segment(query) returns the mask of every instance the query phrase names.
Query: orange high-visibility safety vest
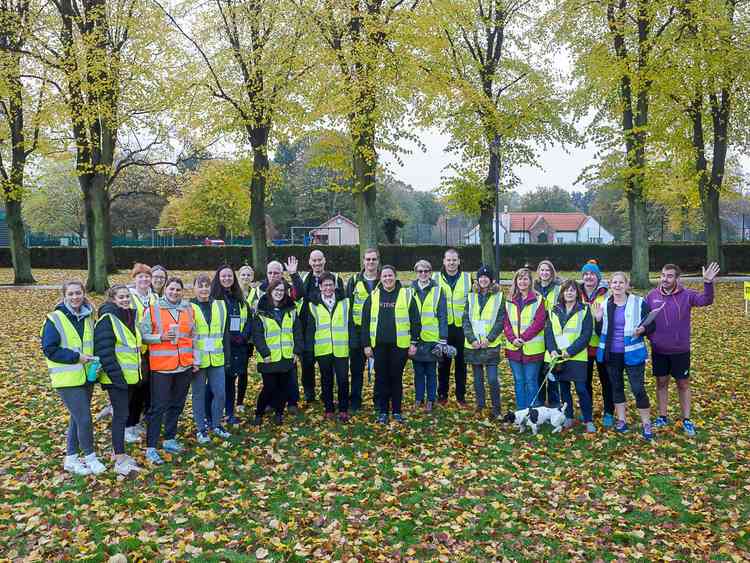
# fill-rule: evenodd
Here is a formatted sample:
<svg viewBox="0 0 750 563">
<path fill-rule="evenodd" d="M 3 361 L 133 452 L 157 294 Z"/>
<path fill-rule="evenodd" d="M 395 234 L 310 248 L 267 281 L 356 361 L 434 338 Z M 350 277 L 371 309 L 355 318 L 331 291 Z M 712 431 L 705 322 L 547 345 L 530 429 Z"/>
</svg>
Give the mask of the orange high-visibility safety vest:
<svg viewBox="0 0 750 563">
<path fill-rule="evenodd" d="M 162 334 L 168 331 L 171 324 L 178 324 L 177 343 L 175 344 L 170 340 L 154 344 L 149 344 L 149 366 L 152 371 L 173 371 L 181 367 L 193 367 L 193 346 L 191 337 L 193 322 L 192 308 L 187 308 L 179 311 L 179 318 L 176 322 L 169 310 L 160 308 L 157 303 L 150 306 L 150 315 L 153 334 Z"/>
</svg>

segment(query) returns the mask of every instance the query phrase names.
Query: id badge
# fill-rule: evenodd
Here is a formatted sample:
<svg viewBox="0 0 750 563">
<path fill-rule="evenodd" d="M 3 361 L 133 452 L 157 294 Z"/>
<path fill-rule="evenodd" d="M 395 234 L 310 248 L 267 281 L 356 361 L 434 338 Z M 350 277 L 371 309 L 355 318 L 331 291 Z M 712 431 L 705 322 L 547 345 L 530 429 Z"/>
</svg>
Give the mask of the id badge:
<svg viewBox="0 0 750 563">
<path fill-rule="evenodd" d="M 240 316 L 230 316 L 230 331 L 231 331 L 235 332 L 240 331 L 240 326 L 241 320 Z"/>
</svg>

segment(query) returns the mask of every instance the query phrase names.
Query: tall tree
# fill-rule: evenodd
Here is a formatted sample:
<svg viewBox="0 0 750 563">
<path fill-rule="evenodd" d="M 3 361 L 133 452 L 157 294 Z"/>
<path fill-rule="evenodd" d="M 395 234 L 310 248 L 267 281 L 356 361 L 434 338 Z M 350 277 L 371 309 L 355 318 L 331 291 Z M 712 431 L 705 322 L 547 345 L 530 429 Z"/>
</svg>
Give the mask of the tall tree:
<svg viewBox="0 0 750 563">
<path fill-rule="evenodd" d="M 536 189 L 525 194 L 521 198 L 521 211 L 550 212 L 569 212 L 582 211 L 573 204 L 573 199 L 571 193 L 558 186 L 538 186 Z"/>
<path fill-rule="evenodd" d="M 444 186 L 444 191 L 464 202 L 461 211 L 479 216 L 480 236 L 483 263 L 495 265 L 493 222 L 498 188 L 506 190 L 513 186 L 515 179 L 511 167 L 520 164 L 536 165 L 537 149 L 550 142 L 572 140 L 574 130 L 565 123 L 562 99 L 552 72 L 552 60 L 538 46 L 547 40 L 541 27 L 536 26 L 539 10 L 537 3 L 526 0 L 435 0 L 425 12 L 418 30 L 427 39 L 422 42 L 424 54 L 425 85 L 433 103 L 425 105 L 425 123 L 439 122 L 453 139 L 452 148 L 461 155 L 462 164 Z"/>
<path fill-rule="evenodd" d="M 302 112 L 298 100 L 300 78 L 309 67 L 303 52 L 304 20 L 287 0 L 216 0 L 210 3 L 188 0 L 180 3 L 174 13 L 163 10 L 172 24 L 189 43 L 186 56 L 197 51 L 199 65 L 186 65 L 183 82 L 187 85 L 186 97 L 193 117 L 187 121 L 189 127 L 220 132 L 250 148 L 253 161 L 249 192 L 251 201 L 248 220 L 252 236 L 252 254 L 255 267 L 264 267 L 268 259 L 266 235 L 266 197 L 270 175 L 269 151 L 274 135 L 279 136 L 288 128 L 297 126 Z M 200 89 L 195 93 L 196 76 Z"/>
<path fill-rule="evenodd" d="M 26 68 L 32 63 L 22 52 L 26 47 L 33 24 L 34 13 L 28 0 L 6 0 L 0 6 L 0 111 L 2 118 L 0 125 L 0 177 L 10 237 L 10 245 L 15 284 L 34 283 L 31 267 L 30 254 L 26 244 L 21 208 L 24 191 L 24 179 L 27 161 L 38 145 L 40 129 L 40 117 L 47 91 L 45 82 L 32 80 Z"/>
<path fill-rule="evenodd" d="M 331 1 L 317 2 L 306 11 L 304 0 L 295 0 L 301 13 L 309 13 L 323 42 L 317 53 L 320 71 L 311 87 L 311 98 L 319 116 L 345 126 L 352 142 L 352 183 L 359 227 L 360 254 L 377 244 L 379 227 L 376 205 L 378 158 L 378 149 L 398 151 L 399 139 L 412 136 L 402 125 L 408 104 L 415 91 L 405 87 L 410 70 L 410 51 L 405 39 L 419 0 L 354 0 L 350 2 Z"/>
<path fill-rule="evenodd" d="M 637 287 L 648 287 L 649 258 L 647 227 L 647 177 L 649 129 L 649 113 L 653 92 L 654 79 L 662 69 L 664 51 L 671 48 L 670 38 L 665 36 L 677 14 L 671 0 L 605 0 L 601 2 L 589 2 L 585 0 L 558 0 L 552 13 L 560 26 L 564 40 L 573 53 L 576 75 L 580 78 L 579 101 L 599 111 L 594 125 L 604 144 L 613 137 L 612 121 L 619 122 L 619 137 L 624 145 L 623 166 L 618 173 L 624 184 L 628 207 L 632 260 L 631 281 Z"/>
</svg>

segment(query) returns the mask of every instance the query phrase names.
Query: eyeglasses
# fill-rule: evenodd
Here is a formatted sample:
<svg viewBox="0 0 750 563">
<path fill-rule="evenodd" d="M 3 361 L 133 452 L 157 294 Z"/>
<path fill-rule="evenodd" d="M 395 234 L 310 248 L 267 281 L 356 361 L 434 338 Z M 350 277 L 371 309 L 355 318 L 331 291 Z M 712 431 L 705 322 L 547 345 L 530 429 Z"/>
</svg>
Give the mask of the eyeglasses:
<svg viewBox="0 0 750 563">
<path fill-rule="evenodd" d="M 416 270 L 416 273 L 420 274 L 425 273 L 430 273 L 431 270 L 425 269 L 419 269 L 421 270 Z"/>
</svg>

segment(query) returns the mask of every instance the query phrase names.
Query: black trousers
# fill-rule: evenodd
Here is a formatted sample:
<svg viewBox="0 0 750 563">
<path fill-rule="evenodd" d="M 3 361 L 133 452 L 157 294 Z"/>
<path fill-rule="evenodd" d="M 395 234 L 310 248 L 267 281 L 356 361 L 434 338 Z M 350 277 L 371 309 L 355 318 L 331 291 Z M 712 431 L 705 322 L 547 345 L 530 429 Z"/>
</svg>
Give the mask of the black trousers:
<svg viewBox="0 0 750 563">
<path fill-rule="evenodd" d="M 256 416 L 262 416 L 269 405 L 273 408 L 276 414 L 282 414 L 286 403 L 289 386 L 289 382 L 293 374 L 293 369 L 286 372 L 270 373 L 261 373 L 263 385 L 257 400 L 256 411 Z"/>
<path fill-rule="evenodd" d="M 613 392 L 606 364 L 596 361 L 596 357 L 592 356 L 588 358 L 587 367 L 587 375 L 586 386 L 593 404 L 593 375 L 594 365 L 596 365 L 599 380 L 601 388 L 601 394 L 604 407 L 604 414 L 614 414 L 614 407 Z"/>
<path fill-rule="evenodd" d="M 455 366 L 455 394 L 457 401 L 465 403 L 467 370 L 464 361 L 464 334 L 462 328 L 451 325 L 450 324 L 447 343 L 456 348 L 457 354 L 453 359 Z M 451 358 L 444 357 L 439 363 L 438 368 L 438 399 L 443 400 L 447 400 L 449 395 L 450 385 Z"/>
<path fill-rule="evenodd" d="M 306 352 L 301 356 L 302 370 L 302 384 L 304 393 L 305 401 L 310 402 L 316 400 L 315 387 L 315 358 L 313 352 Z"/>
<path fill-rule="evenodd" d="M 147 447 L 156 448 L 161 434 L 162 420 L 164 420 L 164 438 L 168 440 L 176 438 L 179 417 L 183 411 L 192 378 L 192 369 L 189 368 L 181 372 L 173 373 L 152 372 L 150 380 L 151 386 L 151 406 L 148 416 L 147 439 Z"/>
<path fill-rule="evenodd" d="M 125 454 L 125 443 L 124 438 L 126 423 L 128 419 L 128 414 L 129 396 L 135 388 L 132 386 L 127 389 L 122 389 L 113 387 L 109 387 L 107 391 L 113 411 L 111 425 L 111 438 L 114 454 Z"/>
<path fill-rule="evenodd" d="M 379 412 L 387 414 L 390 410 L 394 414 L 401 414 L 403 391 L 403 374 L 408 355 L 408 350 L 399 348 L 392 344 L 378 344 L 374 349 L 375 385 L 375 390 L 379 403 Z"/>
<path fill-rule="evenodd" d="M 238 375 L 237 388 L 237 394 L 236 405 L 240 406 L 244 404 L 247 389 L 248 381 L 248 369 Z M 248 358 L 252 358 L 254 351 L 254 347 L 251 345 L 249 345 L 249 353 Z M 248 362 L 249 365 L 249 359 Z"/>
<path fill-rule="evenodd" d="M 334 376 L 337 386 L 338 408 L 339 412 L 347 412 L 349 407 L 349 382 L 348 373 L 349 363 L 348 358 L 338 358 L 333 356 L 332 354 L 316 357 L 320 369 L 321 379 L 322 398 L 326 413 L 330 413 L 334 412 L 334 401 L 333 396 Z"/>
<path fill-rule="evenodd" d="M 131 387 L 131 391 L 128 399 L 128 417 L 126 423 L 126 427 L 131 427 L 136 426 L 149 411 L 151 400 L 149 359 L 147 353 L 142 356 L 141 365 L 142 379 L 140 383 Z"/>
<path fill-rule="evenodd" d="M 365 366 L 367 361 L 362 348 L 351 348 L 349 357 L 351 384 L 349 405 L 352 410 L 359 410 L 362 405 L 362 398 Z"/>
</svg>

